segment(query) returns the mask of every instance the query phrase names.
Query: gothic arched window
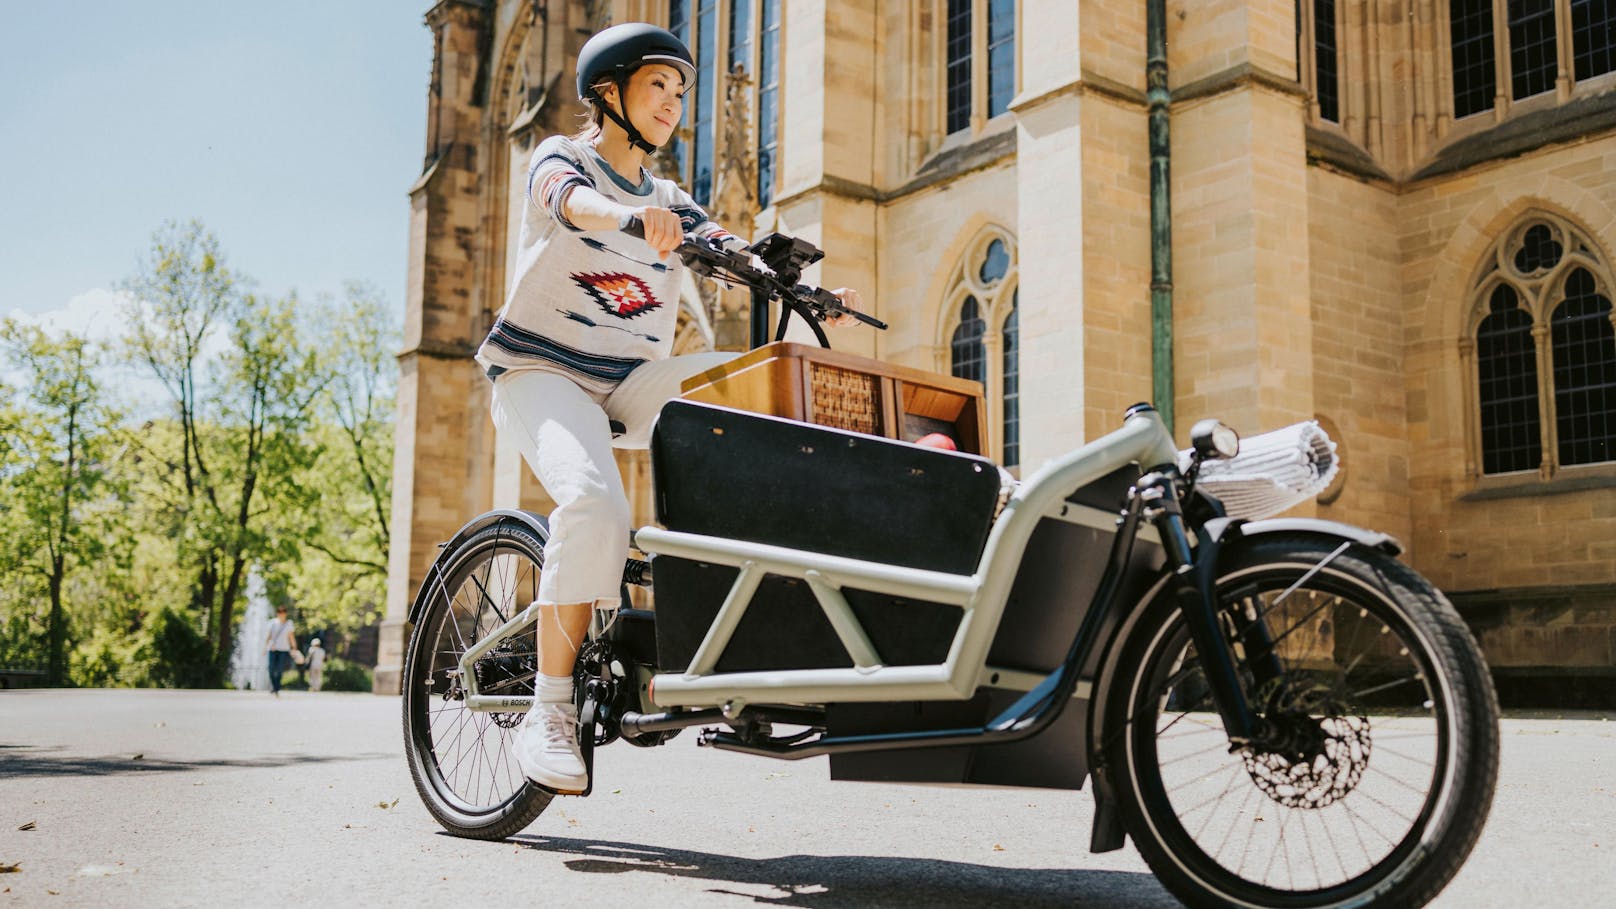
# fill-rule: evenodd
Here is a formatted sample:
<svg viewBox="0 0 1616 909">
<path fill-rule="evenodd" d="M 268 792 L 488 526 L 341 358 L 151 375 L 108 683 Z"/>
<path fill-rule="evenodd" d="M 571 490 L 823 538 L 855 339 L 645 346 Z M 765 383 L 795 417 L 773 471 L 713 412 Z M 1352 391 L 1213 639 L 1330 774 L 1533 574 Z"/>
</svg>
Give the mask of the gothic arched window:
<svg viewBox="0 0 1616 909">
<path fill-rule="evenodd" d="M 1477 355 L 1484 472 L 1488 474 L 1537 469 L 1541 459 L 1536 357 L 1532 333 L 1532 317 L 1519 307 L 1519 296 L 1510 285 L 1502 284 L 1494 289 L 1489 304 L 1490 312 L 1482 321 L 1477 333 Z"/>
<path fill-rule="evenodd" d="M 1001 422 L 1003 435 L 1002 450 L 1003 462 L 1008 465 L 1019 465 L 1019 374 L 1018 303 L 1018 292 L 1012 291 L 1010 310 L 1003 323 L 1002 386 L 1003 409 Z"/>
<path fill-rule="evenodd" d="M 945 301 L 939 351 L 946 350 L 946 368 L 954 376 L 983 382 L 990 425 L 995 427 L 989 448 L 1007 468 L 1020 465 L 1019 396 L 1019 349 L 1014 240 L 997 228 L 988 228 L 969 245 L 964 258 L 953 266 L 952 280 Z"/>
<path fill-rule="evenodd" d="M 1471 318 L 1472 340 L 1461 347 L 1463 355 L 1474 358 L 1476 432 L 1473 441 L 1484 476 L 1535 470 L 1546 480 L 1563 468 L 1616 461 L 1616 325 L 1609 270 L 1586 234 L 1559 217 L 1534 212 L 1506 233 L 1490 254 L 1475 285 L 1477 296 Z"/>
<path fill-rule="evenodd" d="M 953 334 L 951 345 L 951 374 L 957 377 L 983 382 L 985 357 L 983 347 L 984 323 L 980 316 L 976 298 L 967 296 L 962 304 L 959 313 L 959 323 Z"/>
<path fill-rule="evenodd" d="M 1559 463 L 1569 465 L 1616 460 L 1616 330 L 1612 330 L 1612 300 L 1598 292 L 1597 283 L 1589 271 L 1579 267 L 1570 273 L 1565 283 L 1564 299 L 1554 308 L 1551 323 L 1556 423 Z"/>
</svg>

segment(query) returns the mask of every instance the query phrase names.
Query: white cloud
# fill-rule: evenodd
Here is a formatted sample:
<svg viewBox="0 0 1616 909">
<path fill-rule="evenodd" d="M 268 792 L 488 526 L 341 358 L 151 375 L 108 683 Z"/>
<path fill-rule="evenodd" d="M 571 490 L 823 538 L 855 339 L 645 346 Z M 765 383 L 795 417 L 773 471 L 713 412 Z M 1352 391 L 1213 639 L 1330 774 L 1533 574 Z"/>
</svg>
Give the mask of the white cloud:
<svg viewBox="0 0 1616 909">
<path fill-rule="evenodd" d="M 88 290 L 73 297 L 57 309 L 31 313 L 14 310 L 8 315 L 21 324 L 38 326 L 54 336 L 66 331 L 86 335 L 93 340 L 108 341 L 121 336 L 125 320 L 125 307 L 130 298 L 126 293 L 98 287 Z"/>
<path fill-rule="evenodd" d="M 54 337 L 69 332 L 85 336 L 90 340 L 111 345 L 128 335 L 130 295 L 122 291 L 96 287 L 75 295 L 59 308 L 37 312 L 11 311 L 8 316 L 24 326 L 37 326 Z M 170 394 L 143 364 L 109 362 L 98 370 L 102 386 L 132 416 L 143 418 L 166 412 L 170 405 Z M 228 347 L 227 333 L 217 327 L 202 347 L 204 362 L 212 360 Z M 0 379 L 14 386 L 22 386 L 25 373 L 0 360 Z"/>
</svg>

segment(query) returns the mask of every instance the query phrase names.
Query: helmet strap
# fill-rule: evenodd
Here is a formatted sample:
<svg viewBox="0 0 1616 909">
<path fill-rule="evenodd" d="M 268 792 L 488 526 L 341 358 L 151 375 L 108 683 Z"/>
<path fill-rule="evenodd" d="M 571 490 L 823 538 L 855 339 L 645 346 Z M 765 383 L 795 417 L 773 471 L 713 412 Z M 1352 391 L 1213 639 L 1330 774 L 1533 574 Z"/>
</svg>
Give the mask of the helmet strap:
<svg viewBox="0 0 1616 909">
<path fill-rule="evenodd" d="M 600 105 L 604 115 L 624 130 L 631 145 L 641 150 L 647 155 L 654 155 L 659 147 L 646 141 L 642 134 L 626 116 L 626 99 L 628 76 L 623 72 L 623 67 L 619 66 L 613 79 L 618 89 L 619 103 L 623 108 L 624 114 L 620 115 L 607 100 L 602 97 L 599 92 L 592 89 L 595 98 Z"/>
</svg>

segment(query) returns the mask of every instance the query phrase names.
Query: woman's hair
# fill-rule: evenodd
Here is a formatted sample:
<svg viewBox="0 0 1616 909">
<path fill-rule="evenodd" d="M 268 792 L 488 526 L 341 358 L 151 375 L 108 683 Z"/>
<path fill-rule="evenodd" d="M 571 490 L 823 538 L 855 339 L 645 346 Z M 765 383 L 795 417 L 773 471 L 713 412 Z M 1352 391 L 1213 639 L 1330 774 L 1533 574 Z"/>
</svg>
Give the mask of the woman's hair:
<svg viewBox="0 0 1616 909">
<path fill-rule="evenodd" d="M 601 136 L 603 129 L 604 113 L 600 102 L 592 96 L 583 100 L 586 110 L 581 116 L 586 120 L 585 125 L 573 136 L 574 140 L 582 142 L 593 142 Z M 603 76 L 590 87 L 597 92 L 605 86 L 615 84 L 612 76 Z"/>
</svg>

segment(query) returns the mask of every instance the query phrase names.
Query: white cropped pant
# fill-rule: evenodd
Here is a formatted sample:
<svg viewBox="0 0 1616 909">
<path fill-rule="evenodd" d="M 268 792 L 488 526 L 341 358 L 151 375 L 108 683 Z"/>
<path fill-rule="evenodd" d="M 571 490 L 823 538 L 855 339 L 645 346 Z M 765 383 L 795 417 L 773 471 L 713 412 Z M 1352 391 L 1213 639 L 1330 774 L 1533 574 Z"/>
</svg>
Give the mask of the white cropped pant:
<svg viewBox="0 0 1616 909">
<path fill-rule="evenodd" d="M 491 411 L 498 433 L 519 445 L 522 455 L 556 506 L 550 515 L 550 537 L 546 546 L 537 602 L 548 605 L 618 599 L 630 528 L 629 506 L 612 448 L 646 448 L 660 407 L 679 394 L 682 380 L 735 358 L 735 353 L 711 352 L 651 361 L 635 369 L 609 395 L 586 391 L 565 375 L 539 370 L 515 370 L 499 375 L 494 382 Z M 609 426 L 611 419 L 621 422 L 627 430 L 614 443 Z"/>
</svg>

